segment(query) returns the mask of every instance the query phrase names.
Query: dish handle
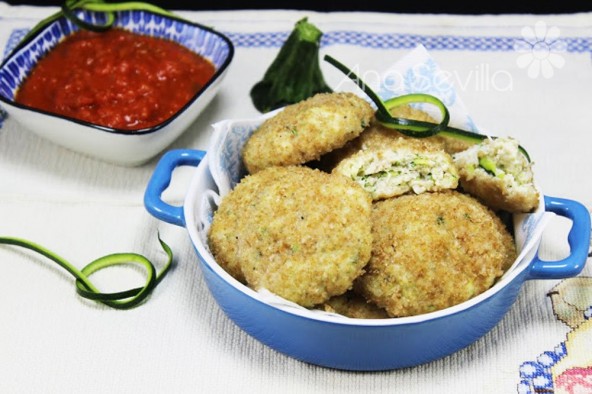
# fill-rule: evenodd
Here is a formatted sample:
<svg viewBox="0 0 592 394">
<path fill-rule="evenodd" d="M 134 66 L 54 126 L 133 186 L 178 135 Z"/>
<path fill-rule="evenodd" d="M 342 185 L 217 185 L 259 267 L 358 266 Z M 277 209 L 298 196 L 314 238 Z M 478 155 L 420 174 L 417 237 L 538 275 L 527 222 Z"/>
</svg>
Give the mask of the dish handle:
<svg viewBox="0 0 592 394">
<path fill-rule="evenodd" d="M 144 196 L 144 204 L 149 213 L 160 220 L 183 227 L 185 227 L 184 211 L 182 206 L 179 207 L 168 204 L 162 200 L 162 194 L 170 184 L 174 169 L 184 165 L 197 166 L 205 156 L 205 151 L 189 149 L 179 149 L 166 152 L 161 158 L 157 164 L 153 173 L 147 185 Z"/>
<path fill-rule="evenodd" d="M 568 234 L 568 243 L 570 247 L 570 255 L 562 260 L 554 261 L 546 261 L 542 260 L 537 256 L 532 261 L 528 279 L 561 279 L 576 276 L 582 271 L 587 260 L 590 246 L 591 226 L 590 214 L 587 208 L 582 204 L 576 201 L 562 198 L 545 196 L 544 198 L 546 210 L 567 218 L 572 221 L 572 226 Z"/>
</svg>

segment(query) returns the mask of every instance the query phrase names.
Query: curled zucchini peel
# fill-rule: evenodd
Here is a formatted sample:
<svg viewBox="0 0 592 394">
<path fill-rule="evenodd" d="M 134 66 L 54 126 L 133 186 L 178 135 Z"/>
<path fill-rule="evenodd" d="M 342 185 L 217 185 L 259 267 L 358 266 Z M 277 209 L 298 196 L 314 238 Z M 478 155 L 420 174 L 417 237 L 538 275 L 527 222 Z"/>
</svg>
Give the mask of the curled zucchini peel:
<svg viewBox="0 0 592 394">
<path fill-rule="evenodd" d="M 334 58 L 329 55 L 325 55 L 324 60 L 331 64 L 342 72 L 354 82 L 371 100 L 377 108 L 375 115 L 377 121 L 385 127 L 396 130 L 405 135 L 416 138 L 424 138 L 439 135 L 453 138 L 476 144 L 487 138 L 496 138 L 481 134 L 449 126 L 450 116 L 449 111 L 444 103 L 439 99 L 432 95 L 421 93 L 415 93 L 398 96 L 384 101 L 358 76 L 349 68 Z M 391 111 L 400 106 L 413 104 L 416 103 L 427 103 L 436 107 L 440 111 L 441 119 L 439 123 L 435 123 L 391 116 Z M 530 157 L 527 151 L 521 146 L 519 146 L 520 151 L 530 163 Z"/>
</svg>

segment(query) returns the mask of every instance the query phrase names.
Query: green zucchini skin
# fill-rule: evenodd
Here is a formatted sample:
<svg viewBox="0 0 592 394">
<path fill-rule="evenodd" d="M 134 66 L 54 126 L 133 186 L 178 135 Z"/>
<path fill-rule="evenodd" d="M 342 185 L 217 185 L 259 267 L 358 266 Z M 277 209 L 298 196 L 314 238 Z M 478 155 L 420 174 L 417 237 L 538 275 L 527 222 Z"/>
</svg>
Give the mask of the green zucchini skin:
<svg viewBox="0 0 592 394">
<path fill-rule="evenodd" d="M 329 93 L 333 90 L 326 84 L 319 65 L 319 58 L 320 40 L 322 36 L 322 32 L 312 24 L 308 22 L 306 17 L 298 21 L 274 60 L 266 71 L 261 81 L 257 82 L 250 91 L 250 96 L 255 107 L 258 111 L 265 113 L 281 107 L 299 102 L 319 93 Z"/>
<path fill-rule="evenodd" d="M 449 126 L 450 115 L 448 110 L 444 103 L 436 97 L 428 94 L 419 93 L 415 93 L 394 97 L 384 101 L 362 80 L 352 71 L 346 66 L 329 55 L 325 55 L 323 59 L 334 66 L 348 77 L 373 101 L 377 108 L 375 115 L 377 121 L 385 127 L 396 130 L 408 136 L 415 138 L 424 138 L 433 136 L 438 134 L 476 144 L 489 137 L 488 136 L 473 132 L 456 128 Z M 391 114 L 391 110 L 400 105 L 406 105 L 412 103 L 429 103 L 436 106 L 440 111 L 442 119 L 438 124 L 430 122 L 394 117 Z M 521 145 L 519 149 L 529 162 L 531 161 L 529 154 Z"/>
</svg>

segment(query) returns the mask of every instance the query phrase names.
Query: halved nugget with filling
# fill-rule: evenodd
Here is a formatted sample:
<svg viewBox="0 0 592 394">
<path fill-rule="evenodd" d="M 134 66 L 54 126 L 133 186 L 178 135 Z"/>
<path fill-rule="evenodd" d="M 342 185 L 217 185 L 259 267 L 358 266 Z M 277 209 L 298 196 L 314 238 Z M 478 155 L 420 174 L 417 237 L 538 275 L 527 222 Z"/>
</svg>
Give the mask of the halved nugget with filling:
<svg viewBox="0 0 592 394">
<path fill-rule="evenodd" d="M 532 164 L 520 150 L 517 139 L 503 137 L 494 139 L 489 138 L 465 151 L 454 154 L 453 159 L 459 171 L 461 187 L 467 192 L 480 199 L 493 210 L 503 210 L 514 213 L 523 212 L 531 212 L 537 208 L 539 201 L 539 194 L 534 184 L 534 177 L 532 169 Z"/>
<path fill-rule="evenodd" d="M 332 172 L 341 174 L 352 179 L 363 187 L 376 200 L 397 196 L 410 192 L 418 194 L 428 191 L 439 191 L 449 189 L 455 189 L 458 185 L 458 173 L 451 156 L 436 145 L 419 139 L 403 138 L 384 128 L 378 127 L 371 127 L 360 136 L 356 143 L 360 149 L 353 149 L 350 145 Z"/>
</svg>

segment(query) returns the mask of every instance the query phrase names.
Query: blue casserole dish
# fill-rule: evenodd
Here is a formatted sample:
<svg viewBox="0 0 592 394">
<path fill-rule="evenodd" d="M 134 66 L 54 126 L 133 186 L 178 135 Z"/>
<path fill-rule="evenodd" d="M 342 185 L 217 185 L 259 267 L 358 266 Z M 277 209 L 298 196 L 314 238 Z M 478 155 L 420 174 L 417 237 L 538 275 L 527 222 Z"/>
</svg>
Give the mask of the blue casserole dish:
<svg viewBox="0 0 592 394">
<path fill-rule="evenodd" d="M 240 158 L 241 146 L 254 128 L 247 122 L 225 122 L 215 125 L 216 131 L 210 153 L 194 150 L 175 150 L 167 152 L 160 160 L 146 189 L 145 206 L 152 215 L 166 222 L 186 228 L 197 253 L 206 284 L 214 298 L 221 308 L 236 325 L 261 342 L 286 355 L 313 364 L 338 369 L 364 371 L 388 370 L 414 366 L 447 356 L 475 342 L 495 326 L 513 305 L 525 281 L 537 279 L 559 279 L 577 275 L 584 267 L 590 243 L 590 214 L 580 202 L 545 195 L 537 212 L 514 218 L 516 232 L 526 234 L 526 239 L 520 242 L 526 245 L 517 262 L 495 285 L 484 293 L 463 303 L 443 310 L 416 316 L 386 319 L 353 319 L 297 307 L 268 297 L 245 286 L 226 273 L 216 262 L 207 247 L 207 229 L 220 198 L 230 191 L 244 173 Z M 542 261 L 537 254 L 541 236 L 534 236 L 536 226 L 547 211 L 570 219 L 573 223 L 568 235 L 570 255 L 561 261 Z M 162 200 L 161 194 L 169 186 L 174 168 L 187 165 L 197 166 L 183 206 L 172 206 Z"/>
</svg>

